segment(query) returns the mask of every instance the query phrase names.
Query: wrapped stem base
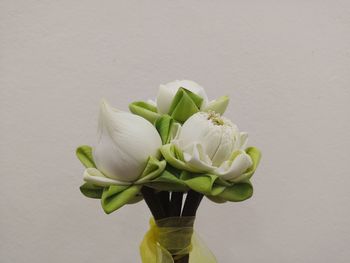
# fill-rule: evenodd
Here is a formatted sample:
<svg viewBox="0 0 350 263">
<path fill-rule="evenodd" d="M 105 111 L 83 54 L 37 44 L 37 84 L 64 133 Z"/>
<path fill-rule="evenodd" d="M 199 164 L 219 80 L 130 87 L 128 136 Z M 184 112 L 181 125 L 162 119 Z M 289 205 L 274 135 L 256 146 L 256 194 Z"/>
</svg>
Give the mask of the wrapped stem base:
<svg viewBox="0 0 350 263">
<path fill-rule="evenodd" d="M 152 217 L 150 221 L 150 228 L 144 237 L 140 247 L 140 252 L 143 263 L 173 263 L 182 262 L 182 259 L 189 256 L 189 263 L 215 263 L 217 262 L 214 255 L 210 251 L 194 232 L 193 227 L 195 217 L 169 217 L 155 221 Z"/>
</svg>

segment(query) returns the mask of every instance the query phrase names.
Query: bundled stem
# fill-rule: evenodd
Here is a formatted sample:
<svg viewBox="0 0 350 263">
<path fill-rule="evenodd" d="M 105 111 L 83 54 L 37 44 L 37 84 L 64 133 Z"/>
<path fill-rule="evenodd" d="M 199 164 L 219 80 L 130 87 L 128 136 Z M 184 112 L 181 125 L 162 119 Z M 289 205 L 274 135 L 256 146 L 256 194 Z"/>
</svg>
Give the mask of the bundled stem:
<svg viewBox="0 0 350 263">
<path fill-rule="evenodd" d="M 157 194 L 157 195 L 160 200 L 162 206 L 164 210 L 166 216 L 170 215 L 169 214 L 170 204 L 170 193 L 167 191 L 162 191 L 158 193 Z"/>
<path fill-rule="evenodd" d="M 188 191 L 186 199 L 182 213 L 182 216 L 194 216 L 195 218 L 197 210 L 203 197 L 203 194 L 201 194 L 192 190 L 191 190 L 189 191 Z M 175 261 L 175 263 L 188 263 L 189 261 L 189 254 L 186 254 L 181 258 Z"/>
<path fill-rule="evenodd" d="M 159 198 L 155 193 L 155 190 L 151 188 L 144 186 L 143 188 L 142 186 L 141 192 L 143 196 L 146 203 L 150 209 L 153 216 L 155 220 L 158 220 L 166 217 L 166 214 L 164 209 Z"/>
<path fill-rule="evenodd" d="M 197 192 L 192 190 L 189 190 L 187 194 L 186 200 L 184 206 L 182 213 L 182 216 L 196 216 L 196 213 L 201 201 L 203 197 L 203 194 Z"/>
<path fill-rule="evenodd" d="M 162 219 L 168 217 L 180 216 L 184 217 L 189 216 L 195 216 L 198 208 L 203 197 L 203 194 L 197 192 L 192 190 L 188 191 L 185 203 L 182 210 L 183 192 L 173 192 L 170 200 L 170 193 L 166 191 L 162 191 L 157 194 L 154 189 L 144 186 L 141 190 L 143 196 L 146 203 L 150 209 L 153 216 L 156 220 Z M 188 254 L 178 259 L 174 257 L 174 263 L 189 263 L 189 254 Z"/>
<path fill-rule="evenodd" d="M 183 192 L 172 192 L 171 197 L 170 205 L 169 214 L 170 217 L 181 216 L 182 205 L 183 199 Z"/>
</svg>

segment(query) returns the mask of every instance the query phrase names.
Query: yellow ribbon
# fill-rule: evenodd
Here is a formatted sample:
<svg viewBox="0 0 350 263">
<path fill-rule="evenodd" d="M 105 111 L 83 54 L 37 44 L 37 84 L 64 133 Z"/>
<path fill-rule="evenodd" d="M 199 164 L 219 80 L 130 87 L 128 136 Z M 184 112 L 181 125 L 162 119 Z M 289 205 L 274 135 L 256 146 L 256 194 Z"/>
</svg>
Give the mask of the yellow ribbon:
<svg viewBox="0 0 350 263">
<path fill-rule="evenodd" d="M 176 259 L 180 258 L 187 254 L 190 254 L 189 263 L 217 263 L 216 258 L 206 246 L 193 231 L 193 227 L 194 217 L 171 217 L 169 218 L 162 219 L 155 222 L 153 218 L 150 221 L 150 229 L 145 235 L 140 247 L 140 252 L 142 260 L 142 263 L 174 263 L 173 257 Z"/>
</svg>

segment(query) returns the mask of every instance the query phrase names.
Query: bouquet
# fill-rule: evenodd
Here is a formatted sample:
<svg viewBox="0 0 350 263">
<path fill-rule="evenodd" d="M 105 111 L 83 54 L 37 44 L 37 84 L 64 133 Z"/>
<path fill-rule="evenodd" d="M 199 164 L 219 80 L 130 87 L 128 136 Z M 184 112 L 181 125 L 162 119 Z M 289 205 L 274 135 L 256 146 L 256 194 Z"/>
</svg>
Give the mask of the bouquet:
<svg viewBox="0 0 350 263">
<path fill-rule="evenodd" d="M 78 158 L 86 168 L 83 177 L 85 183 L 79 188 L 86 197 L 100 199 L 103 210 L 109 214 L 123 207 L 144 200 L 151 212 L 150 228 L 140 246 L 142 263 L 195 263 L 216 262 L 215 256 L 209 251 L 196 235 L 193 230 L 197 210 L 203 197 L 217 203 L 244 201 L 252 196 L 253 188 L 250 180 L 258 165 L 261 155 L 256 147 L 247 147 L 248 133 L 240 132 L 237 126 L 223 115 L 230 100 L 226 95 L 210 102 L 203 88 L 193 81 L 183 80 L 161 85 L 155 101 L 135 101 L 128 106 L 131 113 L 112 108 L 104 99 L 101 103 L 98 130 L 98 140 L 93 148 L 86 145 L 80 146 L 76 152 Z"/>
</svg>

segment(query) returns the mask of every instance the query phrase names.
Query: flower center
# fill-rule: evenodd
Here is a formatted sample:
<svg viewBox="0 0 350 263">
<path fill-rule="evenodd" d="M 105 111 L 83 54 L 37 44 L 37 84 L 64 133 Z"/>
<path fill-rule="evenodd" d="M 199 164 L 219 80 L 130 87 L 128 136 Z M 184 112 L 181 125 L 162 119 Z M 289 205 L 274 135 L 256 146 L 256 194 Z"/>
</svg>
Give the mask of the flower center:
<svg viewBox="0 0 350 263">
<path fill-rule="evenodd" d="M 209 111 L 208 113 L 207 120 L 209 120 L 215 125 L 220 126 L 224 125 L 224 121 L 221 117 L 220 114 L 213 111 Z"/>
</svg>

